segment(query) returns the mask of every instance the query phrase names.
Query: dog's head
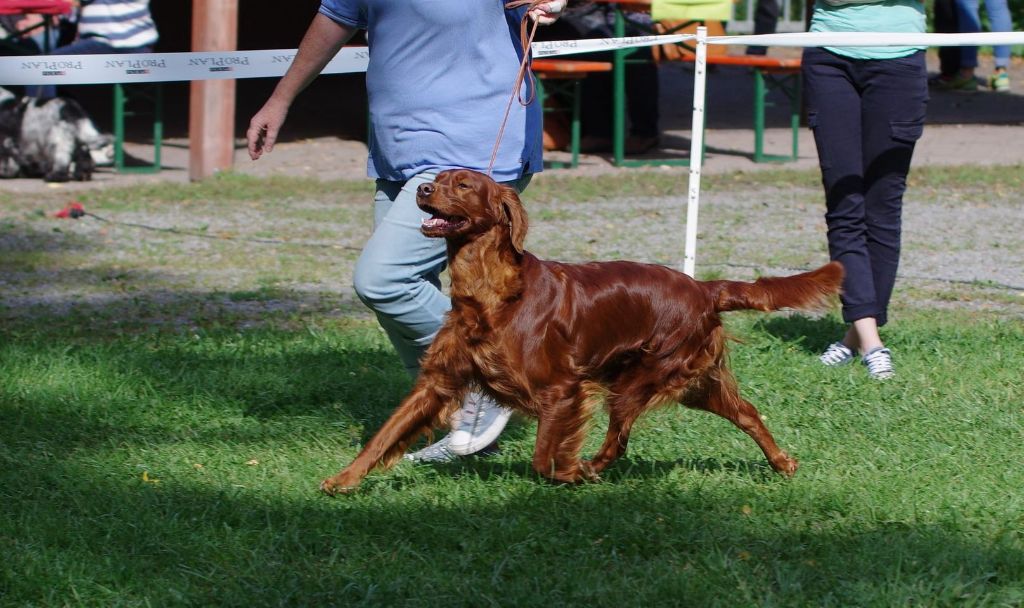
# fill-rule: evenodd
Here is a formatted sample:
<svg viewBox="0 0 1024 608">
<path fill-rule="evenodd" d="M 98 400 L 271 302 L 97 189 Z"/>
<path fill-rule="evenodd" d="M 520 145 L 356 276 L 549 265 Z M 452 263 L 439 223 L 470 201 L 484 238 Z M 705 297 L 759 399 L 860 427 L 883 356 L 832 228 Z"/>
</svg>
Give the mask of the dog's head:
<svg viewBox="0 0 1024 608">
<path fill-rule="evenodd" d="M 111 134 L 100 133 L 97 137 L 85 142 L 88 148 L 91 159 L 96 166 L 104 166 L 113 165 L 115 158 L 114 139 Z"/>
<path fill-rule="evenodd" d="M 432 216 L 421 225 L 421 230 L 426 236 L 456 240 L 467 240 L 496 228 L 507 231 L 512 247 L 519 253 L 523 252 L 528 223 L 527 216 L 515 190 L 497 183 L 486 175 L 467 169 L 457 169 L 441 172 L 433 183 L 421 184 L 417 190 L 417 205 Z"/>
</svg>

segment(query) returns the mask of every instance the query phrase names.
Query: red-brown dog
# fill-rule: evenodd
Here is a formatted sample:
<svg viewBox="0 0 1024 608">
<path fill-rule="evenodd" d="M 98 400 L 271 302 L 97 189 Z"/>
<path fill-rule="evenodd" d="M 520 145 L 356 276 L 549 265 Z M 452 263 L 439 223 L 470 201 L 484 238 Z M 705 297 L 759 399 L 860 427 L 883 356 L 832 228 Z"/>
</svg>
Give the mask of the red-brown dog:
<svg viewBox="0 0 1024 608">
<path fill-rule="evenodd" d="M 743 309 L 818 308 L 838 292 L 844 271 L 834 262 L 808 273 L 778 278 L 762 278 L 752 283 L 729 281 L 697 281 L 667 267 L 621 261 L 579 264 L 543 261 L 522 249 L 527 230 L 527 217 L 515 191 L 470 170 L 449 170 L 418 189 L 418 205 L 433 216 L 422 224 L 424 235 L 447 239 L 450 267 L 452 309 L 423 360 L 414 389 L 349 466 L 320 485 L 328 493 L 353 491 L 373 467 L 395 463 L 415 439 L 447 421 L 470 386 L 476 385 L 502 404 L 539 419 L 532 466 L 542 475 L 561 483 L 593 479 L 625 451 L 633 424 L 639 415 L 653 407 L 674 402 L 715 413 L 729 420 L 755 440 L 775 470 L 791 477 L 799 464 L 779 448 L 752 405 L 739 396 L 734 379 L 725 364 L 725 333 L 718 313 Z M 580 461 L 579 453 L 592 408 L 602 394 L 610 419 L 605 441 L 591 462 Z"/>
</svg>

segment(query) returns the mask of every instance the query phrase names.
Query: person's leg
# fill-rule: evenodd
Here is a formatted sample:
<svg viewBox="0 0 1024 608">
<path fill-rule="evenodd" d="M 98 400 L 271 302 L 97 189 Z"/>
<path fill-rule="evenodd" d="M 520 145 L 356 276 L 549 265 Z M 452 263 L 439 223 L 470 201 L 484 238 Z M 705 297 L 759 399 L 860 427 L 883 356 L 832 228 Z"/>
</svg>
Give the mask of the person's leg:
<svg viewBox="0 0 1024 608">
<path fill-rule="evenodd" d="M 428 238 L 420 232 L 421 221 L 428 216 L 416 206 L 416 189 L 420 184 L 433 181 L 435 173 L 422 173 L 404 182 L 378 181 L 375 197 L 375 227 L 357 262 L 353 280 L 357 296 L 374 312 L 396 350 L 407 372 L 414 377 L 418 372 L 420 358 L 442 324 L 444 316 L 450 308 L 450 301 L 440 288 L 440 274 L 446 264 L 446 246 L 444 240 Z"/>
<path fill-rule="evenodd" d="M 869 84 L 864 78 L 864 64 L 873 63 L 845 59 L 820 49 L 808 49 L 804 51 L 803 72 L 809 123 L 813 129 L 826 197 L 826 213 L 827 235 L 831 259 L 841 261 L 846 271 L 842 295 L 843 319 L 851 324 L 841 343 L 831 344 L 820 357 L 821 362 L 831 366 L 853 361 L 856 351 L 862 352 L 870 374 L 878 379 L 892 374 L 888 351 L 882 349 L 876 323 L 877 297 L 868 230 L 866 199 L 868 167 L 864 155 L 864 139 L 872 128 L 867 122 L 870 113 L 864 108 L 861 93 Z"/>
<path fill-rule="evenodd" d="M 871 282 L 874 290 L 874 310 L 862 309 L 846 317 L 852 324 L 842 343 L 849 348 L 860 353 L 871 377 L 877 379 L 891 378 L 894 373 L 890 351 L 884 347 L 878 328 L 887 324 L 888 306 L 895 282 L 900 253 L 902 201 L 914 148 L 923 131 L 927 99 L 927 74 L 924 52 L 919 52 L 909 57 L 863 63 L 857 80 L 864 91 L 862 99 L 862 144 L 864 164 L 864 213 Z"/>
<path fill-rule="evenodd" d="M 754 35 L 771 34 L 776 32 L 780 9 L 780 4 L 779 0 L 757 0 L 755 6 L 755 12 L 753 18 L 754 30 Z M 763 46 L 749 46 L 746 51 L 746 55 L 765 55 L 767 52 L 767 47 Z"/>
<path fill-rule="evenodd" d="M 955 33 L 959 31 L 954 0 L 934 0 L 934 28 L 936 33 Z M 940 72 L 939 77 L 948 80 L 952 79 L 958 72 L 960 65 L 960 51 L 959 47 L 945 46 L 939 48 L 938 52 L 940 63 Z"/>
<path fill-rule="evenodd" d="M 979 0 L 955 0 L 957 22 L 960 33 L 974 33 L 982 31 L 979 12 Z M 973 77 L 974 71 L 978 64 L 977 58 L 978 46 L 962 46 L 960 50 L 960 75 Z"/>
<path fill-rule="evenodd" d="M 582 83 L 581 125 L 582 135 L 581 150 L 585 152 L 606 152 L 611 150 L 613 111 L 613 81 L 611 73 L 598 73 L 587 74 Z M 611 62 L 611 53 L 601 53 L 589 56 L 595 61 L 604 61 Z"/>
<path fill-rule="evenodd" d="M 994 90 L 1002 92 L 1007 92 L 1011 89 L 1007 70 L 1010 63 L 1011 49 L 1009 45 L 995 45 L 993 49 L 994 53 L 995 72 L 989 80 L 990 87 Z M 991 32 L 1006 32 L 1013 31 L 1013 24 L 1007 0 L 986 0 L 985 6 L 989 19 Z"/>
<path fill-rule="evenodd" d="M 55 49 L 51 51 L 51 55 L 70 55 L 93 54 L 113 53 L 117 51 L 111 47 L 106 42 L 98 38 L 90 37 L 77 40 L 69 44 Z M 42 99 L 50 99 L 57 96 L 57 85 L 31 85 L 26 88 L 26 96 L 35 97 Z"/>
<path fill-rule="evenodd" d="M 902 203 L 914 148 L 923 131 L 928 98 L 925 53 L 921 51 L 908 57 L 871 63 L 865 77 L 866 88 L 863 98 L 863 147 L 865 166 L 865 211 L 868 249 L 875 294 L 875 318 L 879 327 L 887 323 L 887 310 L 895 281 L 900 252 Z"/>
<path fill-rule="evenodd" d="M 55 49 L 49 54 L 54 55 L 118 54 L 143 53 L 153 52 L 151 46 L 125 48 L 117 48 L 111 46 L 101 38 L 88 37 L 79 39 L 67 45 Z M 56 85 L 31 85 L 26 88 L 26 96 L 49 99 L 57 96 Z"/>
<path fill-rule="evenodd" d="M 653 63 L 650 48 L 638 49 L 637 59 L 645 62 L 630 65 L 626 74 L 627 111 L 629 116 L 630 130 L 626 143 L 626 154 L 639 154 L 649 150 L 657 145 L 659 134 L 659 94 L 658 65 Z"/>
<path fill-rule="evenodd" d="M 815 139 L 826 200 L 827 237 L 831 259 L 841 262 L 846 270 L 842 298 L 844 319 L 848 322 L 873 314 L 875 310 L 875 293 L 866 238 L 861 122 L 862 110 L 853 61 L 816 48 L 809 48 L 804 51 L 802 68 L 808 121 Z"/>
</svg>

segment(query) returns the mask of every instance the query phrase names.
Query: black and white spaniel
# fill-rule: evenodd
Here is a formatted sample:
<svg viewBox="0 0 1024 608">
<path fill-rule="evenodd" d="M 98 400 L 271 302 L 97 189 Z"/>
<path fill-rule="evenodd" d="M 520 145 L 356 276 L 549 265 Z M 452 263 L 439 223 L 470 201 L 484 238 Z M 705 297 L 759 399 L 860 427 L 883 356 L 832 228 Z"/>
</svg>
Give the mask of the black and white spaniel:
<svg viewBox="0 0 1024 608">
<path fill-rule="evenodd" d="M 110 135 L 100 133 L 82 107 L 72 99 L 56 98 L 45 100 L 29 97 L 19 98 L 6 89 L 0 88 L 0 178 L 39 177 L 53 182 L 90 180 L 96 165 L 111 164 L 113 157 L 113 141 Z"/>
</svg>

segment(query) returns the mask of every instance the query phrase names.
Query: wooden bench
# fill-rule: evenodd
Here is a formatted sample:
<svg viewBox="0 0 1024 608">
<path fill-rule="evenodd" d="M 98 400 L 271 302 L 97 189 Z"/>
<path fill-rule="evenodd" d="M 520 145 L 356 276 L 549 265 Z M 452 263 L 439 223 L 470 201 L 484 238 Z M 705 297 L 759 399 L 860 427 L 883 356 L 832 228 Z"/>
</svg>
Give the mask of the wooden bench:
<svg viewBox="0 0 1024 608">
<path fill-rule="evenodd" d="M 589 74 L 612 71 L 612 64 L 608 62 L 573 60 L 537 59 L 532 61 L 531 68 L 535 76 L 538 101 L 544 112 L 568 112 L 570 116 L 570 144 L 571 160 L 568 166 L 573 167 L 578 166 L 581 130 L 580 125 L 581 104 L 582 100 L 581 82 Z M 571 99 L 569 107 L 557 106 L 549 107 L 546 102 L 549 94 L 559 92 Z"/>
<path fill-rule="evenodd" d="M 755 137 L 754 162 L 786 162 L 798 159 L 801 104 L 801 58 L 781 58 L 762 55 L 708 55 L 706 59 L 708 65 L 720 65 L 748 67 L 752 69 L 754 76 L 754 131 Z M 765 111 L 767 106 L 771 105 L 768 96 L 772 90 L 781 90 L 790 102 L 790 120 L 792 135 L 792 146 L 790 155 L 768 154 L 764 151 Z M 688 54 L 679 60 L 689 62 L 695 61 L 695 56 Z"/>
</svg>

